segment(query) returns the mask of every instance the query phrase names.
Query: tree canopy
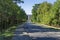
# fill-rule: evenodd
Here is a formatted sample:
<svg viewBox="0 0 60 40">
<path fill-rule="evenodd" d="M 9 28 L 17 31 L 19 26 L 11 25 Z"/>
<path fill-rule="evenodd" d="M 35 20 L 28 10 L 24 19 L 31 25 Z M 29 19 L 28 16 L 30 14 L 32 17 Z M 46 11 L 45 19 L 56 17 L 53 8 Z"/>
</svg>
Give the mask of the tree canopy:
<svg viewBox="0 0 60 40">
<path fill-rule="evenodd" d="M 26 21 L 27 20 L 27 16 L 25 12 L 21 7 L 17 6 L 18 5 L 14 3 L 13 0 L 0 0 L 0 30 L 3 30 L 8 28 L 16 24 L 19 24 Z M 20 0 L 20 2 L 21 2 L 21 1 Z"/>
<path fill-rule="evenodd" d="M 58 27 L 60 27 L 60 1 L 58 0 L 53 4 L 46 2 L 44 2 L 39 4 L 35 4 L 35 6 L 33 6 L 32 13 L 32 20 L 31 18 L 32 22 L 36 22 L 41 24 L 50 25 Z M 36 6 L 37 5 L 39 6 Z"/>
</svg>

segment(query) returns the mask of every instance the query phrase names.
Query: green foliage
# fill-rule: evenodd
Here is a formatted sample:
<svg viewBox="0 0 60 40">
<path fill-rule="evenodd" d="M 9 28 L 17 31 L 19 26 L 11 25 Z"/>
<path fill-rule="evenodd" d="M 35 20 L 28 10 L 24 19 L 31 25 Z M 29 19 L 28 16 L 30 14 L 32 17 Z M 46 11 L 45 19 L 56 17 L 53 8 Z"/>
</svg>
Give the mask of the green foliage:
<svg viewBox="0 0 60 40">
<path fill-rule="evenodd" d="M 14 2 L 13 4 L 13 0 L 0 0 L 0 31 L 2 31 L 8 28 L 10 27 L 8 26 L 12 26 L 18 24 L 19 24 L 26 21 L 27 20 L 27 16 L 24 10 L 20 7 L 18 7 Z"/>
<path fill-rule="evenodd" d="M 38 5 L 37 3 L 34 8 L 33 6 L 32 13 L 32 17 L 33 17 L 32 19 L 34 22 L 38 22 L 42 24 L 53 25 L 51 26 L 56 26 L 60 27 L 60 1 L 59 0 L 57 1 L 53 4 L 46 2 L 41 3 Z M 39 6 L 36 6 L 37 5 Z M 34 9 L 34 10 L 33 11 L 33 9 Z"/>
<path fill-rule="evenodd" d="M 51 11 L 52 9 L 52 13 L 54 13 L 54 15 L 52 19 L 54 20 L 50 20 L 52 21 L 50 22 L 56 26 L 60 27 L 60 1 L 58 0 L 57 1 L 57 3 L 56 1 L 52 8 Z"/>
<path fill-rule="evenodd" d="M 41 4 L 35 4 L 35 7 L 34 5 L 32 11 L 33 15 L 32 13 L 32 19 L 30 19 L 34 22 L 37 21 L 37 17 L 36 19 L 37 15 L 37 11 L 35 11 L 39 8 L 37 7 Z"/>
<path fill-rule="evenodd" d="M 41 4 L 40 5 L 37 11 L 38 15 L 41 15 L 37 17 L 41 17 L 39 18 L 41 23 L 44 24 L 48 24 L 48 23 L 50 16 L 49 11 L 51 7 L 51 4 L 46 2 L 45 2 Z"/>
</svg>

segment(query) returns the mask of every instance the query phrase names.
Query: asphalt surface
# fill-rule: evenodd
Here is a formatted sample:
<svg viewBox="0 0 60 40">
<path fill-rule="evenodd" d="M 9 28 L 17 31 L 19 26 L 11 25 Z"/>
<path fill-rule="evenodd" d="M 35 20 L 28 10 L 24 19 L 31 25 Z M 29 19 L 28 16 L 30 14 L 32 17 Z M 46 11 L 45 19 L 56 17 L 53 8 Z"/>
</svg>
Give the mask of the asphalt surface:
<svg viewBox="0 0 60 40">
<path fill-rule="evenodd" d="M 60 40 L 60 30 L 58 30 L 51 28 L 43 28 L 45 27 L 35 25 L 31 23 L 26 23 L 21 26 L 17 27 L 15 31 L 14 30 L 14 35 L 12 39 L 13 40 Z"/>
</svg>

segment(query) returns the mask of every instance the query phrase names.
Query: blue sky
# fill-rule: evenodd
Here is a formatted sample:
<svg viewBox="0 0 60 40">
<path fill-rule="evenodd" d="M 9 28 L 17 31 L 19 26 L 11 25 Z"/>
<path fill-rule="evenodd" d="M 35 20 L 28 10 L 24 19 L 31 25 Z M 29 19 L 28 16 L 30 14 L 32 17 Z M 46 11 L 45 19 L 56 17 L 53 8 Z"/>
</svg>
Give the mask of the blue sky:
<svg viewBox="0 0 60 40">
<path fill-rule="evenodd" d="M 24 2 L 25 3 L 19 5 L 25 10 L 25 11 L 27 15 L 31 15 L 32 14 L 31 11 L 33 7 L 31 6 L 34 6 L 36 4 L 41 3 L 45 1 L 50 2 L 48 3 L 53 3 L 57 0 L 23 0 Z"/>
</svg>

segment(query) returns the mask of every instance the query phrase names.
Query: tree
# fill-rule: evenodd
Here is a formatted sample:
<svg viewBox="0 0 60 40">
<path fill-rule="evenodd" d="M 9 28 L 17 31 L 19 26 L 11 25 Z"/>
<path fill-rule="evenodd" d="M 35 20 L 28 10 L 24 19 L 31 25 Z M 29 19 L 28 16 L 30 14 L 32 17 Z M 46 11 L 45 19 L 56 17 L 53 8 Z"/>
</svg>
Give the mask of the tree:
<svg viewBox="0 0 60 40">
<path fill-rule="evenodd" d="M 51 10 L 51 13 L 55 13 L 53 15 L 53 17 L 50 23 L 52 25 L 53 24 L 55 26 L 60 26 L 60 0 L 57 0 L 54 4 Z"/>
<path fill-rule="evenodd" d="M 52 4 L 45 2 L 44 2 L 40 4 L 38 9 L 37 12 L 38 17 L 36 18 L 40 19 L 38 21 L 43 24 L 48 24 L 50 19 L 50 13 L 49 12 L 52 5 Z"/>
<path fill-rule="evenodd" d="M 27 19 L 26 20 L 27 16 L 25 12 L 21 7 L 17 6 L 18 5 L 12 2 L 14 1 L 10 0 L 0 0 L 0 31 L 3 30 L 7 29 L 8 28 L 9 28 L 14 25 L 19 24 L 26 21 Z M 22 15 L 24 16 L 21 16 Z M 17 19 L 17 17 L 18 17 L 18 18 Z M 23 20 L 24 20 L 24 21 L 23 22 Z"/>
<path fill-rule="evenodd" d="M 37 11 L 36 11 L 38 8 L 40 4 L 35 4 L 35 6 L 33 6 L 32 13 L 32 19 L 30 19 L 34 22 L 38 21 L 37 20 Z"/>
<path fill-rule="evenodd" d="M 40 3 L 40 5 L 38 6 L 33 7 L 32 14 L 32 18 L 33 16 L 32 20 L 35 22 L 42 24 L 49 25 L 53 26 L 60 27 L 60 0 L 58 0 L 53 4 L 46 2 Z"/>
</svg>

